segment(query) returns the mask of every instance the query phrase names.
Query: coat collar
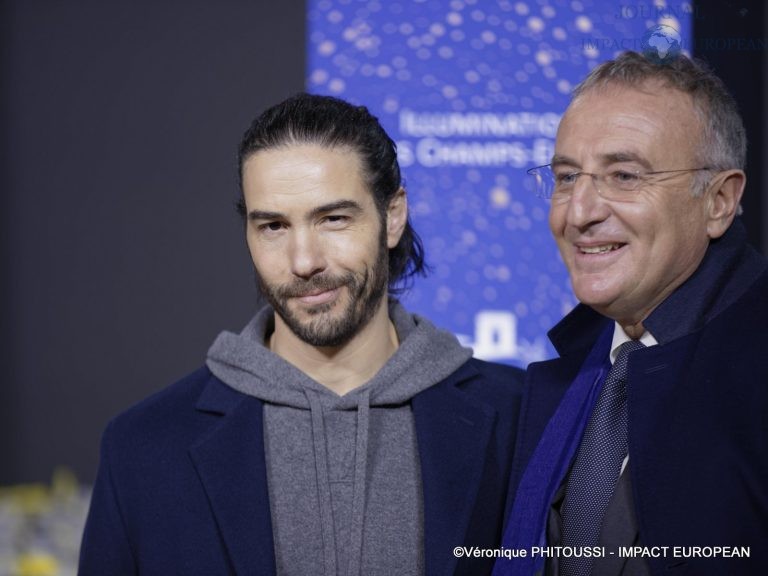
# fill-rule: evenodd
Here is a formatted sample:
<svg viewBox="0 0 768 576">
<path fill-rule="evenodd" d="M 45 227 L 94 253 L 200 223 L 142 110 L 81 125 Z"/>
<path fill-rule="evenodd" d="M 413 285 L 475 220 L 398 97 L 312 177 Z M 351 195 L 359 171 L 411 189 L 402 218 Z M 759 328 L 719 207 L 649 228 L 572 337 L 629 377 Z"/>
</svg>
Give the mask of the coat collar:
<svg viewBox="0 0 768 576">
<path fill-rule="evenodd" d="M 740 218 L 736 218 L 730 227 L 722 237 L 711 241 L 701 262 L 691 276 L 687 279 L 644 320 L 644 325 L 660 344 L 666 344 L 701 328 L 741 297 L 760 275 L 765 272 L 768 262 L 747 243 L 747 234 Z"/>
<path fill-rule="evenodd" d="M 613 320 L 601 315 L 584 304 L 579 304 L 547 333 L 549 338 L 561 358 L 574 354 L 583 356 L 587 354 L 596 340 L 608 324 L 613 323 Z"/>
<path fill-rule="evenodd" d="M 266 476 L 266 467 L 263 440 L 263 402 L 235 391 L 212 376 L 198 402 L 196 409 L 221 415 L 220 422 L 212 431 L 190 447 L 189 453 L 207 496 L 235 573 L 262 576 L 275 574 L 274 548 Z"/>
</svg>

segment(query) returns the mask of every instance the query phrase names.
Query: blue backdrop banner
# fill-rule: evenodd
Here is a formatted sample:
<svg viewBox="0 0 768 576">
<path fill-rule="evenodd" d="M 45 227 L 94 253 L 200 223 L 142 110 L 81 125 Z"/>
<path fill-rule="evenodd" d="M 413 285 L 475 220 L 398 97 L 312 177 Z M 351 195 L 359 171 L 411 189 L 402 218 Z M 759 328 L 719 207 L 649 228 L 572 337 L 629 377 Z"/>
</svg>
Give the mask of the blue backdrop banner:
<svg viewBox="0 0 768 576">
<path fill-rule="evenodd" d="M 308 0 L 308 91 L 333 95 L 368 106 L 397 143 L 414 225 L 423 238 L 432 275 L 418 281 L 403 298 L 405 305 L 457 334 L 479 357 L 521 365 L 554 355 L 545 334 L 576 302 L 547 224 L 548 203 L 535 196 L 524 170 L 550 162 L 557 127 L 573 87 L 597 64 L 626 49 L 651 50 L 662 58 L 668 51 L 685 49 L 694 12 L 690 3 L 653 2 L 621 3 L 602 1 L 406 0 Z"/>
</svg>

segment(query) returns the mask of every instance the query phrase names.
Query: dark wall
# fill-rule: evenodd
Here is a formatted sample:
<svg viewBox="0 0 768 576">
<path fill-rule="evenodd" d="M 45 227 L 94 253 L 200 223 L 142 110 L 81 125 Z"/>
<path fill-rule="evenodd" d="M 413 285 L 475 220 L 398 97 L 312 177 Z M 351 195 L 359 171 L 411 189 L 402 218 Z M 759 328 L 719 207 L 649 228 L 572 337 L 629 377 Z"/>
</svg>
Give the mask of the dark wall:
<svg viewBox="0 0 768 576">
<path fill-rule="evenodd" d="M 55 464 L 67 464 L 86 482 L 94 479 L 99 435 L 109 417 L 202 364 L 208 344 L 222 328 L 238 329 L 255 309 L 255 290 L 239 221 L 232 208 L 236 195 L 235 149 L 243 131 L 261 108 L 303 88 L 305 40 L 303 0 L 150 1 L 56 0 L 14 0 L 2 4 L 2 109 L 2 286 L 2 382 L 0 386 L 0 483 L 48 480 Z"/>
<path fill-rule="evenodd" d="M 748 178 L 742 205 L 744 209 L 743 217 L 751 243 L 768 255 L 768 226 L 763 222 L 768 203 L 766 199 L 765 138 L 768 127 L 766 100 L 766 57 L 768 49 L 768 23 L 766 19 L 766 7 L 763 0 L 743 0 L 736 2 L 724 2 L 720 0 L 697 0 L 693 14 L 694 42 L 694 55 L 707 61 L 730 89 L 736 99 L 746 126 L 748 141 L 747 173 Z"/>
</svg>

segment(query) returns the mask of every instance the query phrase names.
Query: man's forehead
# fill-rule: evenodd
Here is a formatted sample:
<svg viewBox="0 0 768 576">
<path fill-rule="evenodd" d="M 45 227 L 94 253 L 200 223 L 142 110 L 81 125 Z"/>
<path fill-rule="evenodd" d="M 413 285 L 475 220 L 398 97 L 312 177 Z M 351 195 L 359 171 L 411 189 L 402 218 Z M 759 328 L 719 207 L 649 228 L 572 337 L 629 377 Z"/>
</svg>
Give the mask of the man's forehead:
<svg viewBox="0 0 768 576">
<path fill-rule="evenodd" d="M 326 146 L 314 143 L 290 143 L 257 151 L 249 155 L 243 163 L 243 180 L 253 183 L 285 183 L 298 186 L 302 183 L 309 185 L 328 182 L 333 182 L 335 186 L 354 185 L 361 181 L 363 176 L 359 156 L 355 151 L 347 148 Z"/>
<path fill-rule="evenodd" d="M 649 156 L 693 153 L 697 148 L 701 133 L 699 118 L 693 109 L 691 96 L 660 82 L 646 82 L 638 87 L 617 83 L 594 87 L 580 94 L 574 99 L 564 115 L 558 130 L 553 161 L 568 157 L 588 156 L 604 163 L 626 160 L 648 160 Z"/>
<path fill-rule="evenodd" d="M 243 164 L 243 191 L 249 213 L 313 214 L 325 207 L 344 201 L 346 206 L 353 202 L 360 207 L 365 207 L 373 201 L 360 171 L 357 155 L 347 150 L 315 144 L 292 144 L 259 151 L 251 155 Z"/>
</svg>

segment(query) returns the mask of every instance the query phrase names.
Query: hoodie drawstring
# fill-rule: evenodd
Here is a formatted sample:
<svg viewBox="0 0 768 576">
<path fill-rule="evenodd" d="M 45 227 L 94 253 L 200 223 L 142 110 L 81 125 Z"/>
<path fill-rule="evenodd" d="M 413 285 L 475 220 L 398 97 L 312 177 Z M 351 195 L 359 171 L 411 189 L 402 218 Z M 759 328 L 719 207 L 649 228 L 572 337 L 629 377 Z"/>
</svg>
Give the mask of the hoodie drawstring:
<svg viewBox="0 0 768 576">
<path fill-rule="evenodd" d="M 317 391 L 305 390 L 310 406 L 317 483 L 321 520 L 321 531 L 323 543 L 324 561 L 324 574 L 336 576 L 336 546 L 329 478 L 328 461 L 326 449 L 326 437 L 322 407 Z"/>
<path fill-rule="evenodd" d="M 361 575 L 362 563 L 362 548 L 364 531 L 365 509 L 366 471 L 367 466 L 370 404 L 370 390 L 365 390 L 361 395 L 358 405 L 357 414 L 357 430 L 352 511 L 352 524 L 350 534 L 350 550 L 347 576 Z"/>
<path fill-rule="evenodd" d="M 327 443 L 322 405 L 318 393 L 311 390 L 304 390 L 310 406 L 316 473 L 321 519 L 325 575 L 330 576 L 337 576 L 335 531 L 330 487 L 327 451 Z M 360 575 L 362 567 L 362 547 L 364 534 L 366 474 L 368 454 L 368 441 L 370 422 L 370 391 L 366 390 L 361 393 L 357 407 L 357 422 L 352 509 L 348 563 L 346 576 Z"/>
</svg>

